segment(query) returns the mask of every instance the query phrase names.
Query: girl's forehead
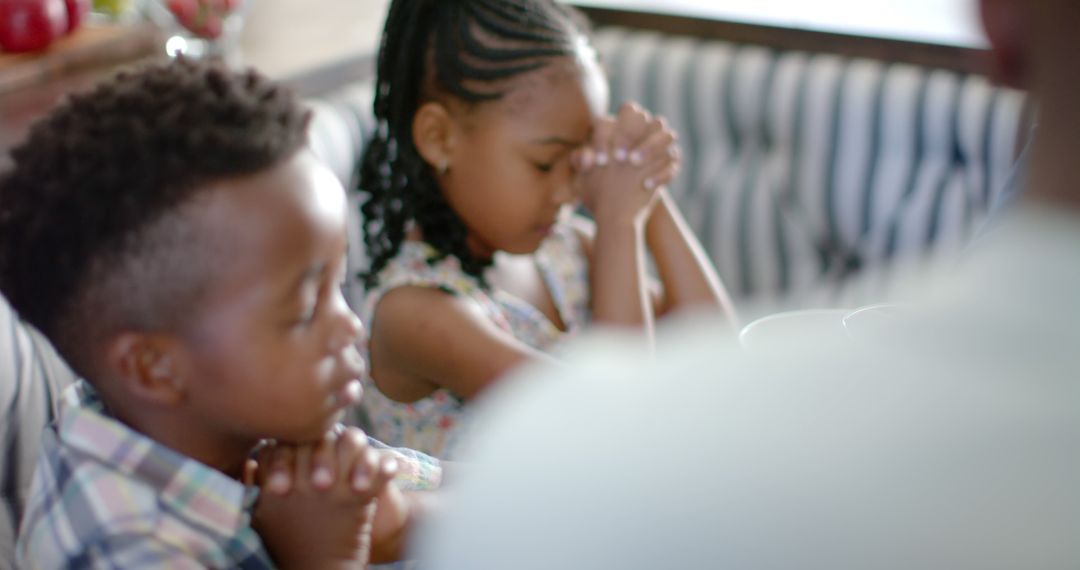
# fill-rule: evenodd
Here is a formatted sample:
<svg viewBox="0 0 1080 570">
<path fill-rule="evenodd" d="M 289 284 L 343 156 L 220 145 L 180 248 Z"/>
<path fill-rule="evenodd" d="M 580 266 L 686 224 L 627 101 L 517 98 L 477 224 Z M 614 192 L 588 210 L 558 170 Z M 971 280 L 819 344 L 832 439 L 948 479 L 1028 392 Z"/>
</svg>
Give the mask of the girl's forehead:
<svg viewBox="0 0 1080 570">
<path fill-rule="evenodd" d="M 503 113 L 522 116 L 548 113 L 561 107 L 576 111 L 583 107 L 594 119 L 607 113 L 609 94 L 607 80 L 597 62 L 571 57 L 555 58 L 543 67 L 518 77 L 510 86 L 500 103 Z"/>
</svg>

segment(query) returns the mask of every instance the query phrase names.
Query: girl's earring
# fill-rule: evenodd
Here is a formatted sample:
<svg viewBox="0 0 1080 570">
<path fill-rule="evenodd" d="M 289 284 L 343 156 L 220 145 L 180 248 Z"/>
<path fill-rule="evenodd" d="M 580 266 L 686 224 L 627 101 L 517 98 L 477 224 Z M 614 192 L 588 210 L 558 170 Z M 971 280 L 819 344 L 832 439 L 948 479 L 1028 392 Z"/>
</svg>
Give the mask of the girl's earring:
<svg viewBox="0 0 1080 570">
<path fill-rule="evenodd" d="M 443 161 L 438 168 L 438 172 L 439 176 L 444 176 L 449 172 L 450 166 L 448 161 Z"/>
</svg>

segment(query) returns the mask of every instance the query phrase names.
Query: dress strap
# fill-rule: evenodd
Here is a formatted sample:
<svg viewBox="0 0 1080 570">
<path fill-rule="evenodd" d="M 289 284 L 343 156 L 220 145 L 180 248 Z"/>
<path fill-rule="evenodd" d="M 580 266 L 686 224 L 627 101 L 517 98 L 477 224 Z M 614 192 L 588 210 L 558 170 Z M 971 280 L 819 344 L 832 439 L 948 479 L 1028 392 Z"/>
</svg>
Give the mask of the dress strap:
<svg viewBox="0 0 1080 570">
<path fill-rule="evenodd" d="M 438 255 L 437 251 L 428 243 L 416 241 L 407 241 L 402 244 L 399 252 L 379 274 L 378 284 L 366 292 L 361 315 L 367 325 L 371 326 L 377 305 L 382 296 L 395 288 L 407 286 L 416 286 L 438 289 L 455 296 L 471 299 L 478 303 L 484 312 L 498 325 L 509 330 L 509 325 L 499 309 L 497 304 L 481 286 L 476 278 L 465 273 L 456 257 L 451 256 L 432 262 Z"/>
</svg>

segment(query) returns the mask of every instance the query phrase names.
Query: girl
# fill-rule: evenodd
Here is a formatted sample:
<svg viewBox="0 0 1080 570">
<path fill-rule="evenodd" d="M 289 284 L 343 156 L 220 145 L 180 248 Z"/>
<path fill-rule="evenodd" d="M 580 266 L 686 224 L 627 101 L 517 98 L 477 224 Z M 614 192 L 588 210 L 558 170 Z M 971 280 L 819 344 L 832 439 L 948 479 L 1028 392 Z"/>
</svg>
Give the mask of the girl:
<svg viewBox="0 0 1080 570">
<path fill-rule="evenodd" d="M 638 106 L 624 105 L 616 118 L 604 117 L 609 89 L 585 36 L 585 25 L 575 12 L 550 0 L 394 0 L 390 7 L 380 49 L 374 109 L 378 127 L 361 164 L 365 240 L 372 266 L 364 276 L 367 293 L 361 313 L 371 330 L 367 348 L 370 367 L 364 411 L 375 435 L 393 445 L 410 447 L 441 457 L 452 457 L 463 405 L 510 368 L 525 361 L 545 358 L 559 341 L 590 323 L 640 328 L 651 339 L 653 316 L 692 306 L 717 308 L 731 315 L 730 304 L 721 284 L 664 188 L 679 166 L 674 134 Z M 651 286 L 645 274 L 646 254 L 651 253 L 662 284 Z M 582 199 L 593 221 L 572 215 L 573 206 Z"/>
</svg>

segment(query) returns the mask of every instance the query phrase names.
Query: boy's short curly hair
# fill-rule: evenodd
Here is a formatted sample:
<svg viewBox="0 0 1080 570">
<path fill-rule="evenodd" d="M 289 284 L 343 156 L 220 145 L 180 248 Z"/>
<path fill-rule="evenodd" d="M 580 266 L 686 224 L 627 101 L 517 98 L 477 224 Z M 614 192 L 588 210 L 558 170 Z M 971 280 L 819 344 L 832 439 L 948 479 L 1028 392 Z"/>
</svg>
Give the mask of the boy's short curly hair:
<svg viewBox="0 0 1080 570">
<path fill-rule="evenodd" d="M 95 339 L 124 327 L 163 329 L 177 326 L 209 276 L 207 262 L 183 247 L 197 237 L 178 212 L 212 182 L 258 173 L 287 159 L 305 145 L 309 113 L 291 93 L 253 71 L 233 72 L 216 63 L 181 59 L 119 74 L 88 91 L 71 97 L 33 127 L 25 141 L 12 151 L 12 168 L 0 175 L 0 289 L 23 319 L 44 332 L 80 374 L 89 363 L 87 350 Z"/>
</svg>

